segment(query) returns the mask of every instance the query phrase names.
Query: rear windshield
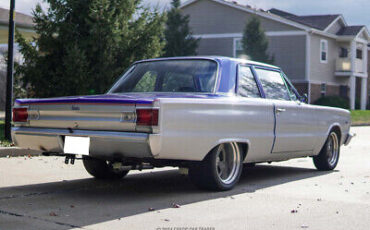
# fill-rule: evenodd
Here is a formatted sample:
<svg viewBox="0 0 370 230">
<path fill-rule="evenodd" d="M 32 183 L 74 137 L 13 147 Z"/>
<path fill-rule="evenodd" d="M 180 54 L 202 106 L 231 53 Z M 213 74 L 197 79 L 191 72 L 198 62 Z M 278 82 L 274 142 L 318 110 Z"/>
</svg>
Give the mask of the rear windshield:
<svg viewBox="0 0 370 230">
<path fill-rule="evenodd" d="M 138 63 L 130 68 L 112 88 L 108 93 L 148 92 L 199 92 L 210 93 L 214 91 L 217 74 L 217 63 L 210 60 L 166 60 L 164 61 L 158 61 Z"/>
</svg>

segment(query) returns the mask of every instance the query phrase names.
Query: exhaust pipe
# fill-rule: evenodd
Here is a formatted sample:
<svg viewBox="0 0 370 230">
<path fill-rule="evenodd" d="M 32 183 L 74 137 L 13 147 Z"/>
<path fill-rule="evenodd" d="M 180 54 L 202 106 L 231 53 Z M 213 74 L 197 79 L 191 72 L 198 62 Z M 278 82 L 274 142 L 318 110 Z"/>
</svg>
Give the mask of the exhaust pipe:
<svg viewBox="0 0 370 230">
<path fill-rule="evenodd" d="M 147 163 L 143 163 L 135 165 L 123 165 L 122 162 L 116 162 L 112 164 L 114 170 L 121 170 L 125 171 L 132 170 L 137 170 L 141 171 L 147 169 L 154 169 L 154 168 L 151 164 Z"/>
</svg>

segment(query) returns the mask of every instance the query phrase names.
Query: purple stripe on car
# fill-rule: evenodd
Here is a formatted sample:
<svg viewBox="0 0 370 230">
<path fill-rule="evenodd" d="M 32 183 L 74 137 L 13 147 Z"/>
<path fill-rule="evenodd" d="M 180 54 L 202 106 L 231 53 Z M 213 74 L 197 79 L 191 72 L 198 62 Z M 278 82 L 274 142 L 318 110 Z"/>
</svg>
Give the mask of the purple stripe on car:
<svg viewBox="0 0 370 230">
<path fill-rule="evenodd" d="M 54 100 L 36 100 L 38 99 L 32 100 L 33 99 L 29 100 L 16 100 L 17 103 L 22 104 L 46 104 L 71 103 L 96 103 L 119 104 L 152 104 L 153 100 L 148 101 L 132 100 L 122 100 L 102 99 L 74 99 Z"/>
</svg>

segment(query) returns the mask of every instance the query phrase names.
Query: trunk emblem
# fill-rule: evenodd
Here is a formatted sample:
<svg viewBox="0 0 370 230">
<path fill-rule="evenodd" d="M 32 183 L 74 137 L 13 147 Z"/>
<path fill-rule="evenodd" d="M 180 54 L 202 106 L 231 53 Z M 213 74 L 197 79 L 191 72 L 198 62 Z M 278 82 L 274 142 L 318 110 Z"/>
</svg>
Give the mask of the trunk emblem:
<svg viewBox="0 0 370 230">
<path fill-rule="evenodd" d="M 132 112 L 123 112 L 121 115 L 120 122 L 134 122 L 135 118 L 135 114 Z"/>
<path fill-rule="evenodd" d="M 80 110 L 80 107 L 76 105 L 72 105 L 72 110 Z"/>
</svg>

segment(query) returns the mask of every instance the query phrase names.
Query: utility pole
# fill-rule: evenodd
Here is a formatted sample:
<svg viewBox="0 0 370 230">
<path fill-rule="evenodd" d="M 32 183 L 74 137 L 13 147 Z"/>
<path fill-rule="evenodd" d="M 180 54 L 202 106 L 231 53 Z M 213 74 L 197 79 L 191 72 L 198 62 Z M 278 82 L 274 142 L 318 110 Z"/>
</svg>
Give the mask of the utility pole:
<svg viewBox="0 0 370 230">
<path fill-rule="evenodd" d="M 15 13 L 14 15 L 15 7 L 15 0 L 10 0 L 9 20 L 8 53 L 7 71 L 6 92 L 6 97 L 5 120 L 5 138 L 10 141 L 11 141 L 11 129 L 12 111 L 13 89 L 13 76 L 14 62 L 13 58 L 14 46 L 14 30 L 15 25 L 14 21 Z"/>
</svg>

